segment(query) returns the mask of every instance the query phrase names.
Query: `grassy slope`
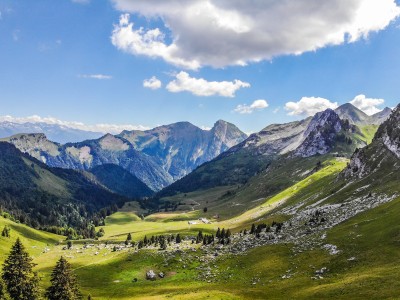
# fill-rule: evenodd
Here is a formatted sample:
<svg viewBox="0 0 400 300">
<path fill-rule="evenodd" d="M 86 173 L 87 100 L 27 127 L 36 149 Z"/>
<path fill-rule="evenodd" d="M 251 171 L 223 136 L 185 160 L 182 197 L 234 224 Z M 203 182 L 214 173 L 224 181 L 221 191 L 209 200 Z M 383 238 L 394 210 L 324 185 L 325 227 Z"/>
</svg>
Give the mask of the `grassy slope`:
<svg viewBox="0 0 400 300">
<path fill-rule="evenodd" d="M 141 251 L 137 253 L 109 253 L 102 249 L 97 257 L 94 249 L 79 255 L 75 250 L 63 251 L 60 246 L 52 247 L 49 253 L 40 253 L 47 243 L 54 244 L 60 237 L 31 229 L 24 226 L 13 224 L 12 235 L 21 234 L 28 249 L 34 256 L 43 277 L 43 287 L 48 284 L 48 275 L 56 260 L 61 255 L 66 255 L 72 263 L 78 276 L 84 294 L 90 293 L 97 299 L 288 299 L 292 298 L 311 299 L 371 299 L 396 298 L 400 285 L 400 253 L 397 249 L 400 245 L 398 217 L 400 213 L 400 197 L 392 202 L 359 215 L 328 231 L 326 243 L 336 244 L 341 251 L 338 255 L 329 255 L 326 251 L 318 249 L 295 255 L 291 252 L 291 245 L 278 245 L 259 247 L 237 257 L 220 257 L 215 264 L 222 271 L 218 283 L 199 282 L 197 278 L 199 264 L 195 258 L 196 252 L 188 254 L 193 258 L 180 262 L 178 257 L 166 265 L 162 256 L 155 251 Z M 124 240 L 128 232 L 134 232 L 133 236 L 135 240 L 147 235 L 173 231 L 182 232 L 195 232 L 199 229 L 214 230 L 217 226 L 234 227 L 238 230 L 244 226 L 248 227 L 251 219 L 262 221 L 276 219 L 278 215 L 270 216 L 279 211 L 272 205 L 280 203 L 282 207 L 304 201 L 314 202 L 331 194 L 327 201 L 339 202 L 354 194 L 354 188 L 343 188 L 343 183 L 334 180 L 338 171 L 345 166 L 346 161 L 332 161 L 318 172 L 277 194 L 247 213 L 219 223 L 193 226 L 190 230 L 186 221 L 166 221 L 168 214 L 141 220 L 126 207 L 122 211 L 107 218 L 106 235 L 104 239 Z M 144 280 L 145 273 L 149 268 L 167 273 L 167 278 L 154 282 Z M 326 266 L 329 271 L 323 280 L 311 280 L 315 270 Z M 11 246 L 11 241 L 0 237 L 0 248 L 3 252 Z M 280 278 L 289 269 L 295 270 L 294 278 L 286 279 Z M 381 181 L 371 185 L 372 190 L 385 189 Z M 365 186 L 367 181 L 362 180 L 353 186 L 357 187 Z M 0 228 L 11 221 L 0 218 Z M 389 190 L 395 193 L 397 186 L 390 185 Z M 391 182 L 397 178 L 386 177 L 385 182 Z M 252 284 L 254 277 L 260 278 L 256 285 Z M 139 278 L 138 283 L 132 283 L 133 278 Z M 384 174 L 375 174 L 376 178 L 381 178 Z M 347 261 L 352 256 L 357 258 L 353 261 Z M 360 193 L 368 193 L 367 189 Z"/>
</svg>

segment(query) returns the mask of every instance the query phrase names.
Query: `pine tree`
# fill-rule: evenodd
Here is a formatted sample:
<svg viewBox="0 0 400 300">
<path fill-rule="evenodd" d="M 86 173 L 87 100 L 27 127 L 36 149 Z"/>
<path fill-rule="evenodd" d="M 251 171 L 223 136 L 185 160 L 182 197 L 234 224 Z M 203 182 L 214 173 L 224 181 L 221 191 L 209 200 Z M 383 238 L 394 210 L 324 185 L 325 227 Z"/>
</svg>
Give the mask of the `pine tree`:
<svg viewBox="0 0 400 300">
<path fill-rule="evenodd" d="M 87 298 L 87 300 L 92 300 L 92 297 L 90 293 Z"/>
<path fill-rule="evenodd" d="M 4 299 L 4 289 L 2 280 L 0 278 L 0 299 Z"/>
<path fill-rule="evenodd" d="M 231 236 L 231 232 L 230 229 L 228 229 L 225 234 L 225 237 L 228 238 Z"/>
<path fill-rule="evenodd" d="M 46 297 L 50 300 L 74 300 L 83 299 L 79 289 L 75 275 L 72 273 L 71 266 L 65 258 L 61 257 L 56 266 L 53 270 L 51 276 L 51 286 L 47 289 L 46 293 Z"/>
<path fill-rule="evenodd" d="M 220 230 L 220 229 L 219 227 L 216 233 L 216 237 L 219 238 L 220 238 L 220 233 L 221 235 Z"/>
<path fill-rule="evenodd" d="M 176 243 L 181 243 L 181 239 L 180 234 L 177 234 L 176 239 Z"/>
<path fill-rule="evenodd" d="M 5 226 L 2 231 L 1 236 L 6 237 L 10 238 L 8 237 L 10 237 L 10 232 L 11 230 L 9 226 L 5 225 Z"/>
<path fill-rule="evenodd" d="M 254 224 L 253 223 L 250 231 L 250 234 L 254 234 L 256 229 L 256 228 Z"/>
<path fill-rule="evenodd" d="M 130 241 L 132 240 L 132 236 L 131 233 L 128 233 L 127 237 L 127 241 L 131 242 Z"/>
<path fill-rule="evenodd" d="M 3 265 L 2 277 L 7 291 L 12 300 L 34 300 L 39 298 L 39 286 L 38 288 L 39 279 L 36 273 L 32 271 L 33 266 L 32 259 L 26 251 L 19 238 L 18 238 L 12 247 L 9 255 Z"/>
</svg>

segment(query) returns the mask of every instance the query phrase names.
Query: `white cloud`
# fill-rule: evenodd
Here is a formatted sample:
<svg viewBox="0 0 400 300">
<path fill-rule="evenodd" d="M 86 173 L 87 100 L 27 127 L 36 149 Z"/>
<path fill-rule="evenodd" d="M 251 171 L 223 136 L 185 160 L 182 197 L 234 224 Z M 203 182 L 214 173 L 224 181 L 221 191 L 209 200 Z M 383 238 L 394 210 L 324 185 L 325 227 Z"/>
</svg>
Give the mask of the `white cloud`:
<svg viewBox="0 0 400 300">
<path fill-rule="evenodd" d="M 278 107 L 274 109 L 273 112 L 275 114 L 276 114 L 280 111 L 280 107 Z"/>
<path fill-rule="evenodd" d="M 119 49 L 135 55 L 145 55 L 154 58 L 162 58 L 169 63 L 178 66 L 190 69 L 197 69 L 201 65 L 195 60 L 187 60 L 179 57 L 177 46 L 175 44 L 167 45 L 164 42 L 164 35 L 158 28 L 146 31 L 142 28 L 135 30 L 133 28 L 134 24 L 129 22 L 129 15 L 125 14 L 120 17 L 119 24 L 114 26 L 114 28 L 111 39 L 113 45 Z"/>
<path fill-rule="evenodd" d="M 356 96 L 350 103 L 367 114 L 368 115 L 372 115 L 381 111 L 383 109 L 379 109 L 377 106 L 381 105 L 384 103 L 384 99 L 380 99 L 368 98 L 364 95 L 360 95 Z"/>
<path fill-rule="evenodd" d="M 209 131 L 213 128 L 212 127 L 203 125 L 200 127 L 202 130 Z"/>
<path fill-rule="evenodd" d="M 234 110 L 234 112 L 237 112 L 241 114 L 250 114 L 257 110 L 262 110 L 268 107 L 269 105 L 266 100 L 260 99 L 259 100 L 255 100 L 251 105 L 241 104 L 243 105 L 238 105 Z"/>
<path fill-rule="evenodd" d="M 143 82 L 143 86 L 146 88 L 148 88 L 154 90 L 161 88 L 162 84 L 161 81 L 154 76 L 149 79 L 144 80 Z"/>
<path fill-rule="evenodd" d="M 219 67 L 230 65 L 243 65 L 247 63 L 270 59 L 279 55 L 300 54 L 329 46 L 354 42 L 367 37 L 372 32 L 383 30 L 400 15 L 400 9 L 395 0 L 287 0 L 283 1 L 237 0 L 134 0 L 113 0 L 117 9 L 151 18 L 158 18 L 164 25 L 163 33 L 159 28 L 149 29 L 135 28 L 133 23 L 129 21 L 129 14 L 122 15 L 119 24 L 115 26 L 111 39 L 117 48 L 135 55 L 144 55 L 154 58 L 161 58 L 171 64 L 191 69 L 196 69 L 204 65 Z M 165 34 L 171 35 L 170 42 L 166 41 Z"/>
<path fill-rule="evenodd" d="M 235 97 L 235 92 L 241 88 L 245 88 L 250 87 L 249 83 L 238 80 L 230 81 L 208 81 L 202 78 L 195 78 L 191 77 L 188 73 L 181 71 L 176 75 L 176 79 L 168 83 L 167 87 L 166 87 L 168 91 L 176 93 L 186 91 L 198 96 L 211 96 L 216 95 L 224 97 Z"/>
<path fill-rule="evenodd" d="M 335 109 L 339 106 L 337 102 L 332 102 L 327 99 L 318 97 L 303 97 L 297 102 L 287 102 L 285 105 L 285 110 L 289 111 L 288 115 L 293 115 L 291 116 L 298 115 L 307 116 L 311 116 L 317 113 L 325 110 L 329 108 L 331 109 Z"/>
<path fill-rule="evenodd" d="M 100 74 L 85 74 L 81 75 L 78 75 L 79 78 L 94 79 L 103 80 L 107 80 L 112 79 L 112 76 L 108 75 Z"/>
<path fill-rule="evenodd" d="M 83 130 L 88 131 L 107 133 L 117 134 L 124 130 L 146 130 L 151 128 L 146 126 L 141 125 L 123 124 L 95 124 L 91 125 L 80 122 L 72 121 L 64 121 L 51 117 L 41 117 L 36 115 L 25 117 L 15 117 L 6 115 L 8 116 L 0 116 L 0 122 L 9 122 L 22 124 L 25 123 L 44 123 L 52 125 L 57 125 L 64 126 L 70 128 Z"/>
</svg>

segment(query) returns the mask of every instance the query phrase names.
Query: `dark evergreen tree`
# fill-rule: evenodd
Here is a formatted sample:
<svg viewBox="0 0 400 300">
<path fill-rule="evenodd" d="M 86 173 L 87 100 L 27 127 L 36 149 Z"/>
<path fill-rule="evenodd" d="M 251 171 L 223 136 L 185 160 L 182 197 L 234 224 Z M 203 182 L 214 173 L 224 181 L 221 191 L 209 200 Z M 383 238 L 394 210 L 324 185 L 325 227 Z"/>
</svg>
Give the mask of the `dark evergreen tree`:
<svg viewBox="0 0 400 300">
<path fill-rule="evenodd" d="M 19 238 L 18 238 L 12 247 L 9 255 L 3 264 L 2 277 L 7 292 L 12 300 L 34 300 L 39 298 L 39 286 L 38 288 L 39 278 L 37 275 L 32 269 L 34 265 L 31 258 L 25 249 Z"/>
<path fill-rule="evenodd" d="M 225 236 L 225 230 L 224 228 L 221 230 L 220 237 L 222 240 Z"/>
<path fill-rule="evenodd" d="M 230 229 L 228 229 L 225 234 L 225 238 L 229 238 L 231 236 L 231 232 Z"/>
<path fill-rule="evenodd" d="M 46 297 L 50 300 L 77 300 L 83 299 L 79 289 L 76 278 L 71 269 L 71 265 L 69 264 L 67 260 L 62 257 L 57 263 L 51 274 L 51 286 L 47 289 L 46 293 Z"/>
<path fill-rule="evenodd" d="M 9 226 L 5 225 L 5 226 L 2 231 L 1 235 L 2 237 L 6 237 L 9 238 L 10 236 L 10 232 L 11 230 Z"/>
<path fill-rule="evenodd" d="M 250 234 L 254 234 L 256 229 L 256 228 L 254 224 L 253 223 L 250 231 Z"/>
<path fill-rule="evenodd" d="M 87 298 L 87 300 L 92 300 L 92 297 L 90 293 Z"/>
<path fill-rule="evenodd" d="M 0 299 L 2 299 L 0 300 L 5 299 L 4 293 L 4 289 L 2 280 L 0 278 Z"/>
<path fill-rule="evenodd" d="M 132 236 L 131 233 L 128 233 L 127 237 L 127 241 L 131 242 L 130 241 L 132 240 Z"/>
<path fill-rule="evenodd" d="M 220 229 L 219 227 L 216 233 L 216 238 L 220 238 L 221 232 L 220 233 Z"/>
<path fill-rule="evenodd" d="M 180 234 L 177 234 L 176 239 L 176 243 L 181 243 L 181 239 Z"/>
</svg>

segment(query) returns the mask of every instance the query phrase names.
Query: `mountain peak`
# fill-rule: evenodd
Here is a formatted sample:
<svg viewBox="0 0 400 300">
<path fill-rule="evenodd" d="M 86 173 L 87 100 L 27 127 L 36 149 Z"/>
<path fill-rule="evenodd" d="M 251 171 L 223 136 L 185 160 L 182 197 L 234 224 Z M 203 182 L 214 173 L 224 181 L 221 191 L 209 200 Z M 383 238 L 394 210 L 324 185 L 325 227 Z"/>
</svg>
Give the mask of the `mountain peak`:
<svg viewBox="0 0 400 300">
<path fill-rule="evenodd" d="M 351 123 L 349 124 L 358 125 L 364 125 L 368 123 L 369 117 L 369 116 L 359 109 L 350 103 L 345 103 L 337 108 L 335 111 L 342 120 L 347 120 Z"/>
<path fill-rule="evenodd" d="M 343 129 L 343 125 L 341 120 L 336 112 L 331 109 L 326 110 L 318 113 L 313 117 L 304 133 L 304 141 L 300 145 L 295 151 L 294 156 L 309 157 L 318 154 L 324 154 L 330 151 L 335 141 L 337 134 Z"/>
</svg>

